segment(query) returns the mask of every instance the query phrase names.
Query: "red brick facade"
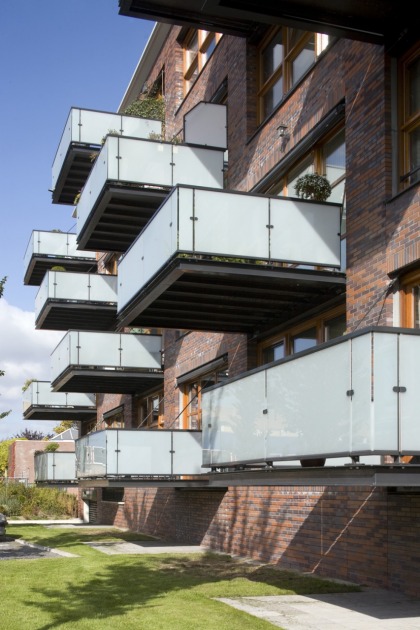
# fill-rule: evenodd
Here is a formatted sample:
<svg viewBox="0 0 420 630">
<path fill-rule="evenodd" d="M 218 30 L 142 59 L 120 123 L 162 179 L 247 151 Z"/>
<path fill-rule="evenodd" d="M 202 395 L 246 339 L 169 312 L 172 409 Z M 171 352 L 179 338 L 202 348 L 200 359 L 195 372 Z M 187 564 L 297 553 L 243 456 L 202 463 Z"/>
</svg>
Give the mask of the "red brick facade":
<svg viewBox="0 0 420 630">
<path fill-rule="evenodd" d="M 183 117 L 198 101 L 208 101 L 227 78 L 229 158 L 227 188 L 250 192 L 332 109 L 345 102 L 347 242 L 347 280 L 346 307 L 348 332 L 360 327 L 398 324 L 398 313 L 393 312 L 393 295 L 399 284 L 390 286 L 391 278 L 401 269 L 420 262 L 419 186 L 413 186 L 401 194 L 393 195 L 391 164 L 391 116 L 390 99 L 391 65 L 382 47 L 346 40 L 337 41 L 282 104 L 279 110 L 259 128 L 256 120 L 257 48 L 244 38 L 224 36 L 190 93 L 183 99 L 181 46 L 176 40 L 181 28 L 173 27 L 147 81 L 151 84 L 165 68 L 166 132 L 168 138 L 182 131 Z M 420 591 L 416 578 L 419 570 L 420 496 L 386 489 L 360 487 L 274 486 L 266 487 L 232 487 L 223 489 L 125 488 L 124 502 L 98 501 L 97 522 L 110 523 L 177 542 L 201 544 L 208 548 L 317 574 L 405 592 L 418 598 Z M 228 355 L 229 376 L 235 376 L 256 366 L 255 342 L 243 335 L 166 331 L 164 335 L 164 385 L 165 427 L 177 427 L 180 408 L 178 377 L 223 355 Z M 129 396 L 98 396 L 98 420 L 107 411 L 124 403 L 126 428 L 132 427 L 133 405 Z M 286 141 L 276 131 L 281 121 L 289 129 Z"/>
</svg>

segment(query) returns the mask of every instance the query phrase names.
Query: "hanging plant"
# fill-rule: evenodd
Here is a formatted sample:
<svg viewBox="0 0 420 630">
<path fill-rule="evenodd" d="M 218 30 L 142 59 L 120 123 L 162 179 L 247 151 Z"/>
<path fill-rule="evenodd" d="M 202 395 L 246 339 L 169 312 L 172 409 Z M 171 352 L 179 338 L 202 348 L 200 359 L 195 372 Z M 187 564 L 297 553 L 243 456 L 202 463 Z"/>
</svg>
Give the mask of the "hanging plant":
<svg viewBox="0 0 420 630">
<path fill-rule="evenodd" d="M 298 197 L 304 199 L 309 199 L 319 201 L 326 201 L 331 194 L 332 190 L 329 182 L 325 175 L 320 175 L 316 173 L 308 173 L 301 176 L 297 179 L 295 186 L 295 191 Z"/>
</svg>

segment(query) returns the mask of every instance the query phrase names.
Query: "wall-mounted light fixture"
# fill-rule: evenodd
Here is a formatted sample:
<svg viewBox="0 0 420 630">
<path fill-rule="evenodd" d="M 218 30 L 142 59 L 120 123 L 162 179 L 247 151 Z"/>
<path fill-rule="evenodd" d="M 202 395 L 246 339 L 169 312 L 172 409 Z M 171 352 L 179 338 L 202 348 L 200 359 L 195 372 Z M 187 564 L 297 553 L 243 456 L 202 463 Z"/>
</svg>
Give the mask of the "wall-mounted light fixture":
<svg viewBox="0 0 420 630">
<path fill-rule="evenodd" d="M 288 127 L 285 125 L 282 124 L 277 127 L 277 128 L 279 135 L 279 137 L 283 138 L 288 137 L 287 131 Z"/>
</svg>

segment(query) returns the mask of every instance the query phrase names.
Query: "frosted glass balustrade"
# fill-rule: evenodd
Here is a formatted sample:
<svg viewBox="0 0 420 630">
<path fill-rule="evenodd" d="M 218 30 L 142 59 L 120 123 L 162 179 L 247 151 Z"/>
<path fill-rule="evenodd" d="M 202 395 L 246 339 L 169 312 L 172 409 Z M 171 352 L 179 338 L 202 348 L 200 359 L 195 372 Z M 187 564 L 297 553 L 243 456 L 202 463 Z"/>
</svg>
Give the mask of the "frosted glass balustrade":
<svg viewBox="0 0 420 630">
<path fill-rule="evenodd" d="M 130 184 L 136 184 L 146 187 L 157 187 L 170 188 L 177 184 L 196 185 L 206 187 L 223 188 L 223 150 L 178 145 L 170 143 L 108 136 L 97 158 L 83 190 L 77 206 L 77 231 L 80 235 L 107 181 Z"/>
<path fill-rule="evenodd" d="M 163 125 L 160 121 L 118 114 L 77 108 L 72 108 L 67 119 L 52 167 L 52 189 L 54 190 L 70 147 L 74 143 L 96 147 L 100 146 L 105 136 L 111 132 L 115 132 L 123 136 L 141 138 L 147 138 L 152 134 L 161 134 Z"/>
<path fill-rule="evenodd" d="M 128 367 L 132 368 L 161 370 L 161 353 L 162 347 L 160 335 L 137 335 L 129 333 L 108 333 L 77 331 L 69 331 L 63 338 L 51 354 L 51 382 L 58 378 L 69 366 L 102 366 L 112 368 Z"/>
<path fill-rule="evenodd" d="M 48 271 L 44 277 L 35 299 L 35 318 L 37 319 L 47 300 L 52 299 L 67 301 L 117 303 L 117 276 L 102 274 L 83 274 L 63 272 Z"/>
<path fill-rule="evenodd" d="M 76 481 L 76 456 L 74 452 L 45 452 L 36 454 L 34 459 L 35 469 L 35 482 L 55 482 Z"/>
<path fill-rule="evenodd" d="M 201 474 L 202 452 L 200 431 L 164 430 L 155 431 L 114 429 L 101 431 L 79 438 L 76 442 L 77 466 L 77 478 L 113 476 L 159 476 L 192 475 Z"/>
<path fill-rule="evenodd" d="M 33 230 L 24 257 L 24 266 L 26 271 L 30 263 L 33 255 L 43 255 L 46 257 L 56 257 L 83 258 L 90 259 L 96 263 L 96 256 L 95 252 L 77 250 L 76 234 L 68 233 L 44 231 Z"/>
<path fill-rule="evenodd" d="M 31 406 L 40 406 L 62 408 L 77 407 L 96 408 L 96 399 L 94 394 L 78 393 L 52 392 L 51 385 L 49 381 L 33 381 L 26 389 L 23 394 L 23 408 L 24 414 Z"/>
<path fill-rule="evenodd" d="M 418 411 L 420 402 L 418 357 L 420 350 L 420 335 L 406 332 L 382 332 L 376 330 L 342 338 L 308 353 L 303 353 L 244 377 L 206 391 L 202 395 L 203 449 L 203 464 L 208 467 L 235 462 L 282 461 L 322 455 L 326 457 L 420 454 L 420 426 L 418 422 Z"/>
<path fill-rule="evenodd" d="M 340 239 L 339 234 L 340 206 L 315 204 L 285 199 L 271 198 L 255 195 L 179 186 L 175 188 L 119 263 L 118 312 L 122 309 L 163 266 L 177 252 L 246 259 L 295 262 L 340 268 Z"/>
</svg>

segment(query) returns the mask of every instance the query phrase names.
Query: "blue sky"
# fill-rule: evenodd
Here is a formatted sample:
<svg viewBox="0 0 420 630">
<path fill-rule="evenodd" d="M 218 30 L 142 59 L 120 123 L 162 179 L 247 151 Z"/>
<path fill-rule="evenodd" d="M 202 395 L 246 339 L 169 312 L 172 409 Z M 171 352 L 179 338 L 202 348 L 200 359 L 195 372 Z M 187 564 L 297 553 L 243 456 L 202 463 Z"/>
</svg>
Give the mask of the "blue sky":
<svg viewBox="0 0 420 630">
<path fill-rule="evenodd" d="M 155 23 L 118 15 L 118 0 L 5 0 L 0 3 L 0 65 L 1 81 L 0 118 L 1 123 L 0 148 L 1 218 L 0 241 L 0 278 L 7 276 L 4 294 L 0 302 L 0 368 L 6 371 L 5 377 L 0 378 L 0 411 L 12 408 L 13 414 L 0 422 L 0 440 L 15 434 L 26 428 L 48 431 L 54 423 L 21 421 L 21 387 L 27 378 L 49 380 L 49 354 L 64 333 L 34 331 L 34 303 L 37 287 L 23 286 L 23 258 L 32 230 L 47 230 L 58 229 L 75 232 L 75 221 L 72 216 L 73 207 L 51 204 L 51 167 L 70 108 L 77 107 L 113 112 L 117 110 Z"/>
</svg>

